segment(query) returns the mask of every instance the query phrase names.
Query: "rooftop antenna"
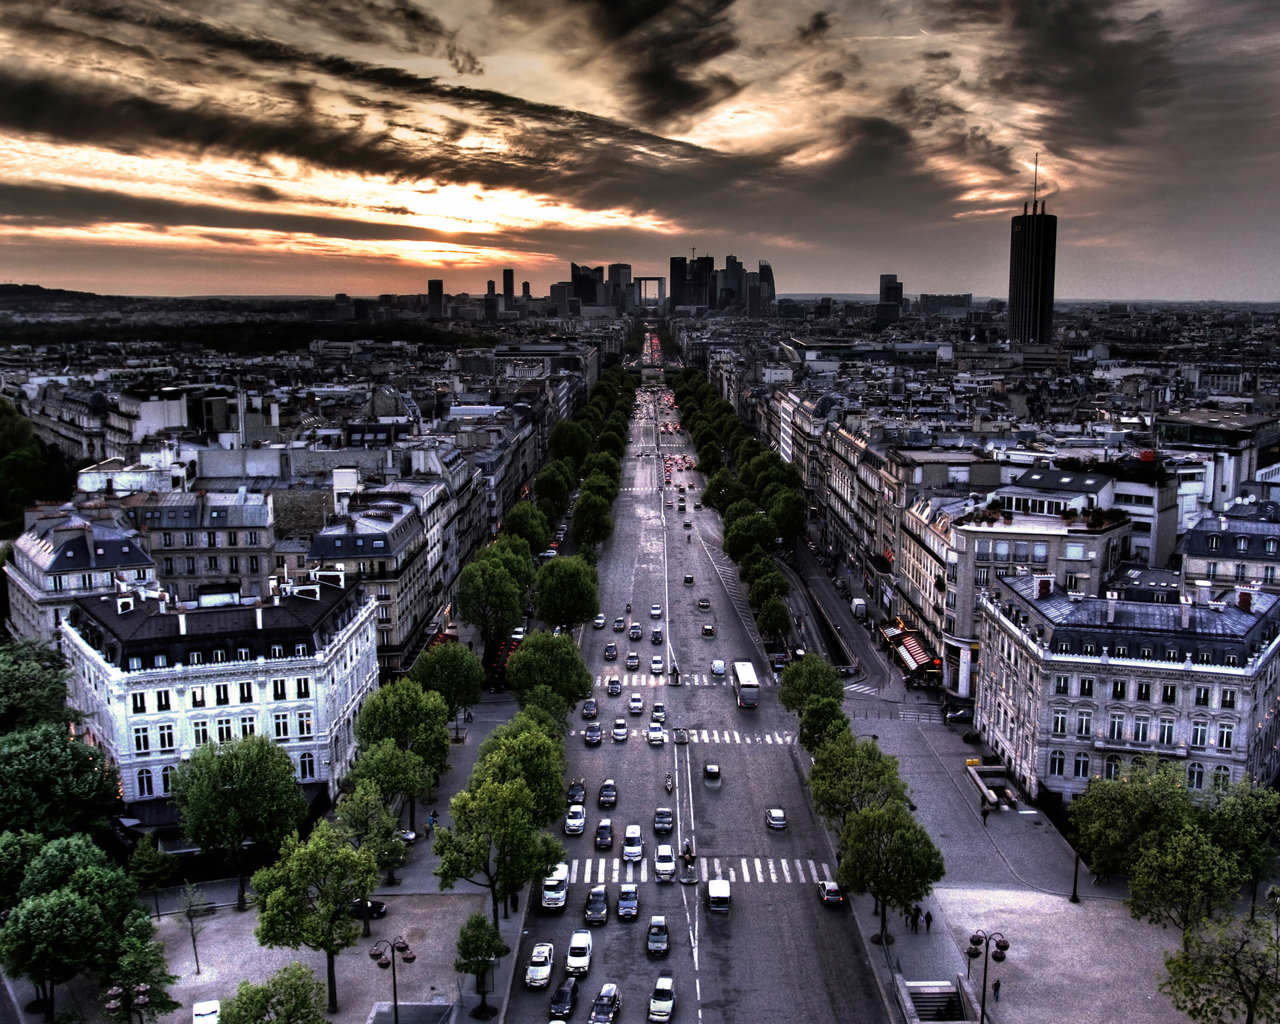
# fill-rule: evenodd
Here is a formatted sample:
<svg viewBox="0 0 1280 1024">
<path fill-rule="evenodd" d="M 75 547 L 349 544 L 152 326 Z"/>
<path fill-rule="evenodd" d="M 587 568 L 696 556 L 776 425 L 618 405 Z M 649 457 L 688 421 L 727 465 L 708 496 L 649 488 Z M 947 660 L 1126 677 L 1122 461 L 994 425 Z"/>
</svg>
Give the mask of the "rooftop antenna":
<svg viewBox="0 0 1280 1024">
<path fill-rule="evenodd" d="M 691 252 L 693 261 L 694 260 L 696 260 L 696 247 L 691 247 Z"/>
<path fill-rule="evenodd" d="M 1033 181 L 1033 197 L 1032 212 L 1034 213 L 1036 209 L 1036 201 L 1038 194 L 1038 151 L 1035 156 L 1035 167 Z"/>
</svg>

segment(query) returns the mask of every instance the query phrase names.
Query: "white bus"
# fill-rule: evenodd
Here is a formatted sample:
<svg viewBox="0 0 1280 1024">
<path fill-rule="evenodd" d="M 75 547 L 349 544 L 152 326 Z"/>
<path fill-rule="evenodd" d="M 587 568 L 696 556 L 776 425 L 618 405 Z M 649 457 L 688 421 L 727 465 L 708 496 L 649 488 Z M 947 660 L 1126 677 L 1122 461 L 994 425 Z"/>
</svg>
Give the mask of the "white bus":
<svg viewBox="0 0 1280 1024">
<path fill-rule="evenodd" d="M 739 707 L 745 708 L 757 706 L 759 697 L 759 684 L 752 662 L 734 662 L 732 667 L 733 673 L 733 679 Z"/>
</svg>

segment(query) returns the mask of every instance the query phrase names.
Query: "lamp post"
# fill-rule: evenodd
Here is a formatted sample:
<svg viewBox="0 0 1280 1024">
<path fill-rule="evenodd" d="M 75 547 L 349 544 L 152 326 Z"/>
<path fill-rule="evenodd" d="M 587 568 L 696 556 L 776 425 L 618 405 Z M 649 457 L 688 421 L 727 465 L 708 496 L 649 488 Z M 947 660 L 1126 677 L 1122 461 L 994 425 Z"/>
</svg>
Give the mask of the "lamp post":
<svg viewBox="0 0 1280 1024">
<path fill-rule="evenodd" d="M 1080 899 L 1078 895 L 1078 878 L 1080 862 L 1080 856 L 1077 850 L 1075 857 L 1073 879 L 1073 889 L 1069 901 L 1073 903 L 1079 903 Z"/>
<path fill-rule="evenodd" d="M 125 1021 L 130 1024 L 132 1011 L 138 1009 L 140 1024 L 145 1024 L 145 1008 L 150 1004 L 149 995 L 150 986 L 144 982 L 131 987 L 114 986 L 105 993 L 108 999 L 103 1008 L 112 1014 L 123 1012 Z"/>
<path fill-rule="evenodd" d="M 994 960 L 998 963 L 1005 960 L 1005 953 L 1011 945 L 998 931 L 988 934 L 979 929 L 970 938 L 970 946 L 965 952 L 971 961 L 984 956 L 984 965 L 980 1017 L 979 1024 L 985 1024 L 985 1006 L 987 990 L 987 978 L 990 960 Z M 989 949 L 993 940 L 997 948 L 993 954 Z"/>
<path fill-rule="evenodd" d="M 393 1014 L 394 1024 L 399 1024 L 398 1009 L 398 992 L 395 962 L 396 954 L 400 955 L 404 963 L 414 963 L 416 956 L 402 936 L 398 936 L 393 940 L 380 940 L 373 945 L 369 952 L 370 958 L 375 961 L 380 969 L 391 969 L 393 988 Z"/>
</svg>

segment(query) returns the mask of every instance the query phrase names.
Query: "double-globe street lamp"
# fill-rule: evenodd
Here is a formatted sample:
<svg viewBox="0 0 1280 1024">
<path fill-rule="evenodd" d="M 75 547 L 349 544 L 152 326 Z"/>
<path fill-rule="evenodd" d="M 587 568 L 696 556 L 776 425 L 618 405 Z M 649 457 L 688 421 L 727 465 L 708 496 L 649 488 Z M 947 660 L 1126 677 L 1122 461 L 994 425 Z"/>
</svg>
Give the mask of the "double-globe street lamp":
<svg viewBox="0 0 1280 1024">
<path fill-rule="evenodd" d="M 104 1005 L 104 1009 L 111 1014 L 122 1013 L 127 1024 L 131 1024 L 131 1015 L 134 1010 L 138 1010 L 140 1024 L 145 1024 L 145 1009 L 150 1003 L 149 994 L 150 986 L 144 982 L 131 987 L 114 986 L 105 993 L 108 1001 Z"/>
<path fill-rule="evenodd" d="M 981 956 L 984 960 L 980 1017 L 980 1024 L 986 1024 L 985 1009 L 987 990 L 987 979 L 990 959 L 999 963 L 1006 959 L 1006 951 L 1010 948 L 1010 944 L 999 931 L 988 934 L 982 930 L 977 930 L 970 938 L 970 946 L 965 952 L 971 961 Z M 993 941 L 996 946 L 995 952 L 991 952 L 990 947 Z"/>
<path fill-rule="evenodd" d="M 393 987 L 393 1014 L 394 1024 L 399 1024 L 398 1009 L 398 991 L 396 974 L 395 959 L 398 953 L 405 964 L 413 963 L 417 957 L 402 936 L 398 936 L 393 940 L 380 940 L 371 947 L 369 955 L 381 969 L 391 968 Z"/>
</svg>

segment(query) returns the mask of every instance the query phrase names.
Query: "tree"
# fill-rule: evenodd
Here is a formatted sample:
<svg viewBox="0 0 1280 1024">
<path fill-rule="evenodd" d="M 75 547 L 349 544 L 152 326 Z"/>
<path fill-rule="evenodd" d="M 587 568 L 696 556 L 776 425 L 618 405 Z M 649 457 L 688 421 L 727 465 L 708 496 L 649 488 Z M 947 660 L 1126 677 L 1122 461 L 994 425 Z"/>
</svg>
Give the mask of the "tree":
<svg viewBox="0 0 1280 1024">
<path fill-rule="evenodd" d="M 483 559 L 495 560 L 505 568 L 522 593 L 529 587 L 532 582 L 535 570 L 531 548 L 524 538 L 508 534 L 501 534 L 476 557 Z"/>
<path fill-rule="evenodd" d="M 456 719 L 459 712 L 478 703 L 483 693 L 484 673 L 480 659 L 460 643 L 452 642 L 438 644 L 419 655 L 409 673 L 409 678 L 417 682 L 423 690 L 439 693 L 446 705 L 449 719 Z"/>
<path fill-rule="evenodd" d="M 807 526 L 809 506 L 808 501 L 800 491 L 785 487 L 769 507 L 769 514 L 778 536 L 789 542 L 804 533 Z"/>
<path fill-rule="evenodd" d="M 65 724 L 74 718 L 72 711 L 67 705 L 66 664 L 63 655 L 57 649 L 29 640 L 0 644 L 0 736 L 46 723 Z"/>
<path fill-rule="evenodd" d="M 926 831 L 902 804 L 891 803 L 876 807 L 869 807 L 857 812 L 847 822 L 842 832 L 840 846 L 842 857 L 836 873 L 836 882 L 858 894 L 871 893 L 881 908 L 880 941 L 884 941 L 888 920 L 887 908 L 894 907 L 904 912 L 927 897 L 935 883 L 945 875 L 943 858 Z"/>
<path fill-rule="evenodd" d="M 1248 780 L 1242 780 L 1221 796 L 1205 817 L 1204 826 L 1214 843 L 1222 849 L 1237 856 L 1241 868 L 1251 883 L 1251 903 L 1256 903 L 1258 882 L 1268 875 L 1276 857 L 1275 843 L 1277 824 L 1280 820 L 1280 791 L 1271 788 L 1253 787 Z"/>
<path fill-rule="evenodd" d="M 416 816 L 414 802 L 423 788 L 433 787 L 446 769 L 450 747 L 447 726 L 449 712 L 443 696 L 434 691 L 425 691 L 413 677 L 403 677 L 395 682 L 381 688 L 367 698 L 356 721 L 355 733 L 362 750 L 368 750 L 383 740 L 390 739 L 400 750 L 412 750 L 421 760 L 427 775 L 424 783 L 412 792 L 380 784 L 383 794 L 402 792 L 410 804 L 410 828 L 416 830 Z"/>
<path fill-rule="evenodd" d="M 793 660 L 783 672 L 778 694 L 779 701 L 785 709 L 798 714 L 812 697 L 829 697 L 841 702 L 844 695 L 843 681 L 838 672 L 826 661 L 814 654 L 809 654 L 804 657 Z"/>
<path fill-rule="evenodd" d="M 143 837 L 137 844 L 129 859 L 129 870 L 141 890 L 151 892 L 155 905 L 157 920 L 160 916 L 158 897 L 159 889 L 165 885 L 176 869 L 176 858 L 166 852 L 159 849 L 155 835 L 151 834 Z"/>
<path fill-rule="evenodd" d="M 20 901 L 19 892 L 28 866 L 46 844 L 45 838 L 37 833 L 20 831 L 16 832 L 7 831 L 0 834 L 0 909 L 9 909 Z"/>
<path fill-rule="evenodd" d="M 198 938 L 205 928 L 204 924 L 198 920 L 205 910 L 206 902 L 205 895 L 199 886 L 187 881 L 179 897 L 181 912 L 186 924 L 192 946 L 197 976 L 201 973 L 198 952 Z"/>
<path fill-rule="evenodd" d="M 499 783 L 524 779 L 534 800 L 533 822 L 542 828 L 549 825 L 564 813 L 564 804 L 562 780 L 566 770 L 564 745 L 558 736 L 545 732 L 529 714 L 522 713 L 494 731 L 481 745 L 472 777 L 473 781 L 493 780 Z"/>
<path fill-rule="evenodd" d="M 227 744 L 202 746 L 179 767 L 174 777 L 174 798 L 180 812 L 184 835 L 206 851 L 220 856 L 236 870 L 238 882 L 237 909 L 245 910 L 245 845 L 248 840 L 261 848 L 274 849 L 303 819 L 307 807 L 294 777 L 294 766 L 287 752 L 264 737 L 250 736 Z"/>
<path fill-rule="evenodd" d="M 772 522 L 767 516 L 756 513 L 749 516 L 744 516 L 726 530 L 723 548 L 726 555 L 736 562 L 758 545 L 768 551 L 773 548 L 776 536 L 774 532 Z"/>
<path fill-rule="evenodd" d="M 702 502 L 722 514 L 735 502 L 746 496 L 746 492 L 728 469 L 721 468 L 710 477 L 702 495 Z"/>
<path fill-rule="evenodd" d="M 546 623 L 574 627 L 595 617 L 599 610 L 597 593 L 598 581 L 596 570 L 578 557 L 552 559 L 538 569 L 534 584 L 535 604 L 538 616 Z"/>
<path fill-rule="evenodd" d="M 498 926 L 498 904 L 521 885 L 546 874 L 565 857 L 563 845 L 537 828 L 535 798 L 523 778 L 502 782 L 480 776 L 452 798 L 450 808 L 454 827 L 438 829 L 432 850 L 440 860 L 434 872 L 440 879 L 441 889 L 451 890 L 460 879 L 490 891 L 493 923 Z"/>
<path fill-rule="evenodd" d="M 563 697 L 572 712 L 579 701 L 590 695 L 593 683 L 591 674 L 585 665 L 578 647 L 570 636 L 557 636 L 547 631 L 535 631 L 527 635 L 520 648 L 511 655 L 507 667 L 507 683 L 519 697 L 540 685 L 545 685 Z"/>
<path fill-rule="evenodd" d="M 576 472 L 592 449 L 591 434 L 579 424 L 563 419 L 555 424 L 548 437 L 548 449 L 552 458 L 557 460 L 570 459 Z"/>
<path fill-rule="evenodd" d="M 749 600 L 753 606 L 759 608 L 770 601 L 780 599 L 788 594 L 791 588 L 789 581 L 778 571 L 774 570 L 757 577 L 749 586 Z"/>
<path fill-rule="evenodd" d="M 75 835 L 54 840 L 44 844 L 27 864 L 17 895 L 19 900 L 49 893 L 67 885 L 78 870 L 91 867 L 110 867 L 111 861 L 107 854 L 86 835 Z"/>
<path fill-rule="evenodd" d="M 154 1022 L 158 1017 L 172 1012 L 181 1006 L 169 993 L 168 988 L 179 978 L 169 972 L 163 943 L 137 935 L 128 935 L 123 938 L 117 960 L 105 979 L 110 986 L 117 986 L 124 990 L 124 996 L 117 1000 L 106 999 L 103 1006 L 104 1015 L 120 1024 L 132 1024 L 132 1012 L 138 1012 L 143 1019 Z M 133 1000 L 133 993 L 142 985 L 146 986 L 146 1001 L 140 1006 Z"/>
<path fill-rule="evenodd" d="M 816 811 L 830 828 L 843 829 L 850 815 L 866 809 L 898 804 L 905 805 L 907 801 L 907 785 L 899 776 L 897 759 L 883 753 L 873 739 L 859 740 L 847 731 L 834 736 L 815 751 L 809 783 Z"/>
<path fill-rule="evenodd" d="M 1186 936 L 1182 948 L 1166 955 L 1165 966 L 1168 976 L 1158 986 L 1169 997 L 1175 1008 L 1199 1024 L 1221 1024 L 1241 1019 L 1245 1024 L 1280 1019 L 1280 935 L 1275 920 L 1230 917 L 1205 929 L 1196 929 Z"/>
<path fill-rule="evenodd" d="M 475 976 L 482 995 L 481 1008 L 487 1008 L 485 992 L 480 983 L 481 976 L 493 967 L 496 959 L 507 954 L 508 949 L 503 942 L 496 922 L 490 922 L 484 914 L 477 911 L 470 916 L 461 929 L 457 943 L 458 956 L 454 965 L 456 972 Z"/>
<path fill-rule="evenodd" d="M 847 733 L 849 726 L 849 719 L 842 710 L 841 701 L 828 697 L 811 697 L 806 703 L 800 716 L 799 741 L 811 754 L 837 735 Z"/>
<path fill-rule="evenodd" d="M 611 505 L 617 498 L 619 491 L 619 486 L 617 480 L 600 472 L 596 472 L 584 479 L 581 486 L 581 494 L 594 494 L 602 498 Z"/>
<path fill-rule="evenodd" d="M 348 774 L 349 782 L 358 787 L 361 783 L 370 782 L 377 786 L 379 792 L 389 796 L 400 794 L 408 805 L 410 813 L 409 829 L 416 831 L 416 804 L 418 798 L 430 783 L 431 776 L 417 751 L 401 749 L 392 738 L 386 738 L 363 750 Z"/>
<path fill-rule="evenodd" d="M 65 726 L 47 724 L 0 737 L 0 777 L 6 780 L 0 790 L 0 820 L 8 830 L 39 832 L 48 838 L 93 831 L 119 802 L 119 779 L 115 768 L 109 764 L 102 750 L 71 738 Z"/>
<path fill-rule="evenodd" d="M 742 518 L 758 514 L 759 510 L 754 500 L 744 496 L 727 507 L 722 516 L 724 528 L 727 531 Z"/>
<path fill-rule="evenodd" d="M 476 627 L 485 645 L 486 661 L 496 653 L 498 645 L 522 619 L 524 602 L 523 592 L 507 570 L 499 563 L 490 559 L 476 559 L 462 569 L 458 578 L 457 604 L 459 616 Z"/>
<path fill-rule="evenodd" d="M 544 551 L 552 535 L 546 517 L 528 500 L 518 502 L 509 510 L 503 525 L 504 531 L 524 539 L 533 551 Z"/>
<path fill-rule="evenodd" d="M 582 471 L 585 477 L 589 477 L 594 473 L 599 472 L 615 482 L 621 479 L 621 469 L 619 461 L 612 454 L 605 452 L 596 452 L 587 457 L 582 466 Z"/>
<path fill-rule="evenodd" d="M 579 498 L 576 504 L 570 533 L 574 543 L 580 546 L 594 546 L 600 544 L 612 534 L 614 525 L 610 510 L 610 502 L 596 494 L 584 493 Z"/>
<path fill-rule="evenodd" d="M 1238 896 L 1244 877 L 1236 857 L 1219 849 L 1199 827 L 1188 823 L 1176 832 L 1155 832 L 1148 837 L 1133 864 L 1129 880 L 1129 895 L 1125 902 L 1133 917 L 1166 927 L 1171 924 L 1186 934 L 1194 927 L 1212 917 L 1216 911 L 1230 909 Z"/>
<path fill-rule="evenodd" d="M 776 566 L 771 555 L 762 547 L 757 545 L 746 554 L 739 562 L 739 577 L 749 584 L 756 579 L 771 572 L 776 571 Z"/>
<path fill-rule="evenodd" d="M 549 466 L 538 475 L 534 482 L 534 492 L 540 502 L 547 501 L 554 507 L 557 516 L 566 509 L 570 487 L 559 470 Z"/>
<path fill-rule="evenodd" d="M 519 700 L 521 711 L 534 720 L 550 735 L 561 736 L 568 730 L 567 717 L 571 709 L 569 704 L 561 695 L 545 685 L 539 685 L 521 695 Z"/>
<path fill-rule="evenodd" d="M 723 459 L 721 447 L 717 441 L 713 440 L 698 448 L 698 468 L 702 473 L 712 474 L 722 467 Z"/>
<path fill-rule="evenodd" d="M 234 997 L 221 1003 L 219 1019 L 221 1024 L 326 1024 L 327 1020 L 323 1012 L 324 985 L 317 980 L 311 969 L 296 961 L 273 974 L 265 983 L 258 985 L 248 981 L 241 982 Z"/>
<path fill-rule="evenodd" d="M 336 818 L 349 840 L 357 848 L 371 850 L 379 869 L 387 871 L 386 885 L 396 885 L 394 870 L 405 862 L 406 850 L 405 842 L 397 835 L 399 820 L 387 809 L 382 792 L 375 781 L 365 779 L 358 784 L 354 792 L 345 796 L 336 807 Z M 364 915 L 364 935 L 369 935 L 367 915 Z"/>
<path fill-rule="evenodd" d="M 253 874 L 253 886 L 258 894 L 259 920 L 255 933 L 262 945 L 272 947 L 283 946 L 296 949 L 303 945 L 326 954 L 329 1013 L 337 1013 L 335 956 L 358 941 L 360 929 L 349 910 L 353 901 L 367 899 L 377 883 L 378 869 L 372 850 L 352 848 L 343 836 L 325 819 L 320 820 L 304 843 L 295 831 L 284 841 L 279 862 Z"/>
<path fill-rule="evenodd" d="M 787 606 L 780 598 L 775 597 L 764 603 L 757 617 L 759 629 L 763 635 L 770 636 L 784 637 L 789 633 L 791 626 L 791 616 Z"/>
</svg>

